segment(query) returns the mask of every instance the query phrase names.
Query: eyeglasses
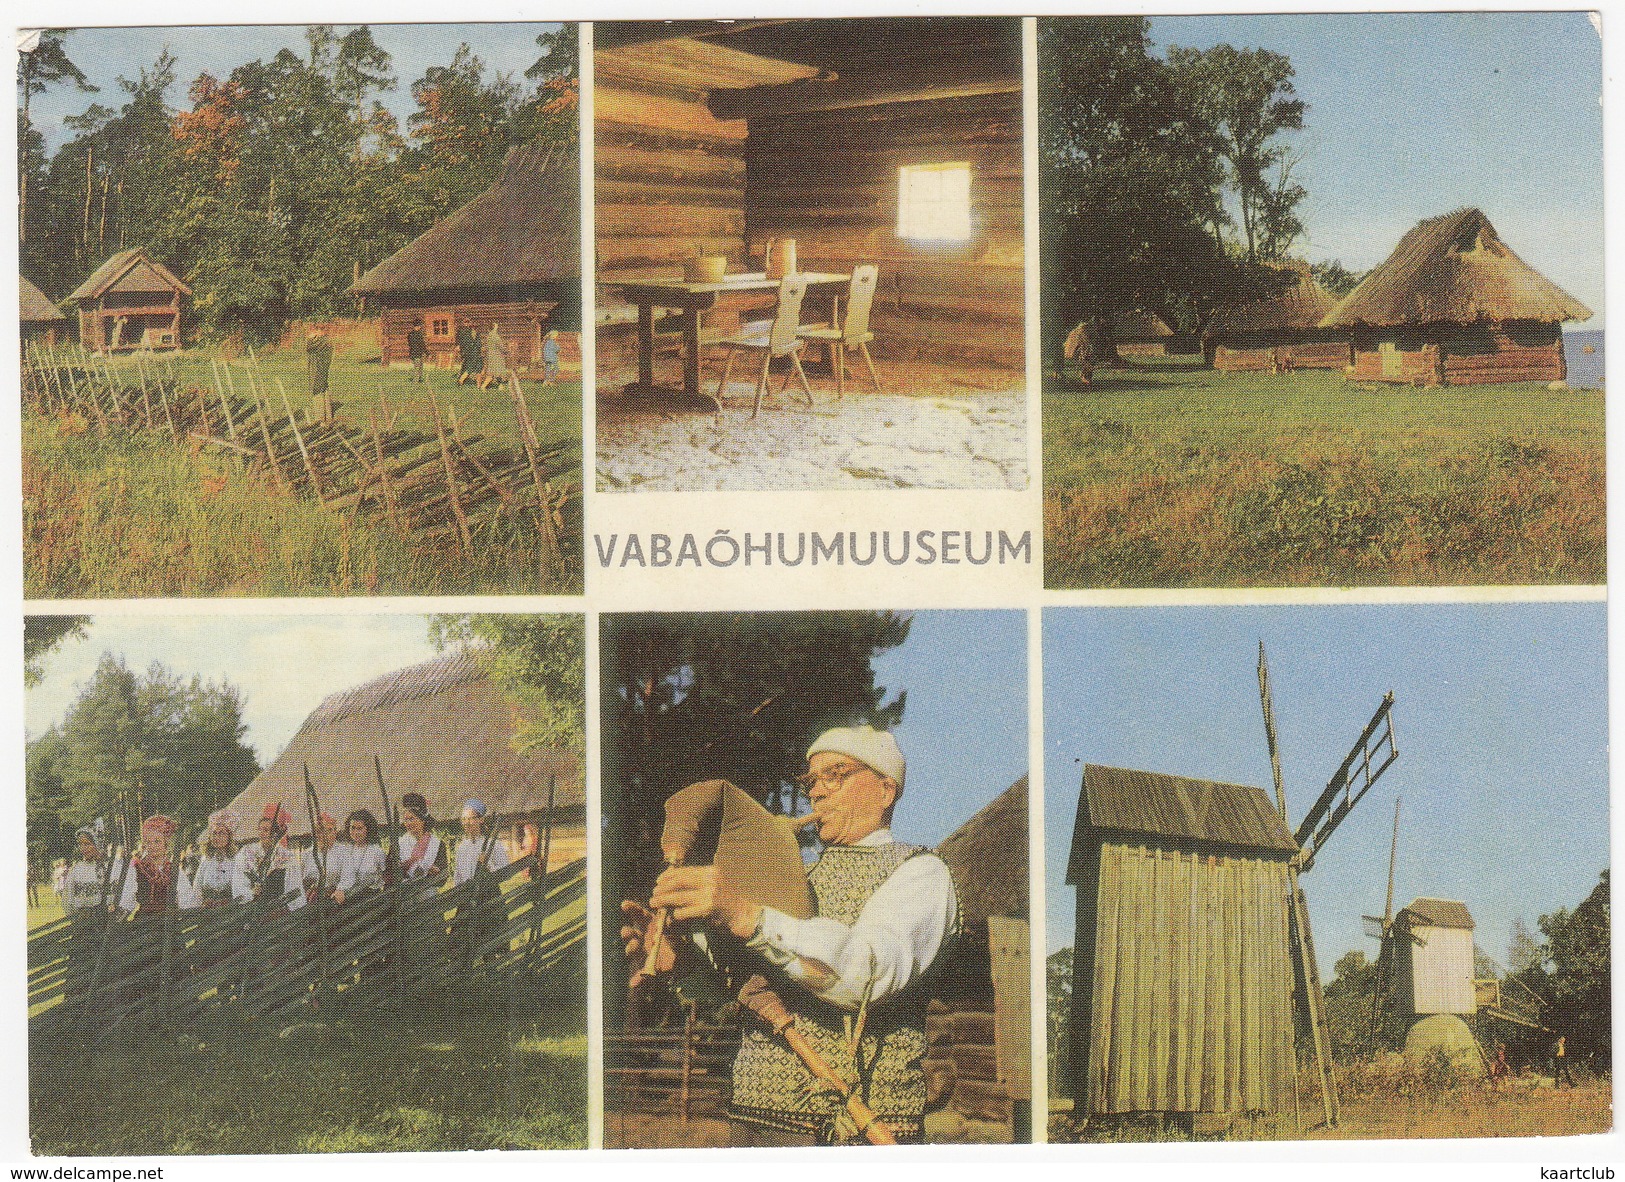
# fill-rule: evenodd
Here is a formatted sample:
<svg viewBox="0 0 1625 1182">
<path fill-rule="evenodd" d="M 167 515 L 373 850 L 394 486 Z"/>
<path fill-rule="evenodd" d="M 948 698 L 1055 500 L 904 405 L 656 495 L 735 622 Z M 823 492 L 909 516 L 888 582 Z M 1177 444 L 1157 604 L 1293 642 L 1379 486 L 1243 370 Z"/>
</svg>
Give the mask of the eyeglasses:
<svg viewBox="0 0 1625 1182">
<path fill-rule="evenodd" d="M 840 764 L 815 772 L 810 772 L 797 778 L 795 782 L 803 791 L 809 794 L 821 784 L 828 784 L 831 792 L 838 792 L 845 786 L 846 782 L 859 774 L 870 769 L 861 764 Z"/>
</svg>

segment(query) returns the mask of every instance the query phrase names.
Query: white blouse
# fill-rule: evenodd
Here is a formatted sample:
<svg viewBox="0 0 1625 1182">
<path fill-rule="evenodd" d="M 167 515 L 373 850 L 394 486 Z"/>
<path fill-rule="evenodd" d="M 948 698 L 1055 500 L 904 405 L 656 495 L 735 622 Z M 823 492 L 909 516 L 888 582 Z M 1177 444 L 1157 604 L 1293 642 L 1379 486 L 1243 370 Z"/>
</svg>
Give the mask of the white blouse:
<svg viewBox="0 0 1625 1182">
<path fill-rule="evenodd" d="M 417 839 L 406 833 L 399 834 L 398 843 L 399 857 L 404 876 L 409 879 L 425 877 L 433 873 L 441 845 L 440 838 L 431 832 L 427 834 L 427 843 L 423 857 L 409 866 L 408 861 L 417 845 Z"/>
</svg>

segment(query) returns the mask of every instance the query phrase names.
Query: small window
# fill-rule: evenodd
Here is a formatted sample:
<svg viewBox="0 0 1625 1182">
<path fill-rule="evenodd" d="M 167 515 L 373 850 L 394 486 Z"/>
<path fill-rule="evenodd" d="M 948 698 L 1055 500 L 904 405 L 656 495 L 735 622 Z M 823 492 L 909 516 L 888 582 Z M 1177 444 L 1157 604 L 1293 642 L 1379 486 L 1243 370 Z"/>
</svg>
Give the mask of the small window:
<svg viewBox="0 0 1625 1182">
<path fill-rule="evenodd" d="M 429 320 L 429 334 L 431 338 L 438 340 L 446 340 L 452 338 L 452 319 L 448 316 L 432 316 Z"/>
<path fill-rule="evenodd" d="M 899 171 L 899 195 L 898 236 L 902 238 L 947 241 L 966 241 L 971 237 L 970 218 L 970 164 L 963 162 L 901 167 Z"/>
</svg>

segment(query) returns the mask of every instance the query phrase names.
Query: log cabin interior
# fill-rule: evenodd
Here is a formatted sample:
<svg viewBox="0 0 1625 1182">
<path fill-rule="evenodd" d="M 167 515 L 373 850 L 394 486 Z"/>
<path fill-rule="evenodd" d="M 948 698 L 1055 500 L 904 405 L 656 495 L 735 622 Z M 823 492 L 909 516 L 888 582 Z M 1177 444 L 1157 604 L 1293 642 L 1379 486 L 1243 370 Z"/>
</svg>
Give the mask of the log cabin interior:
<svg viewBox="0 0 1625 1182">
<path fill-rule="evenodd" d="M 1016 385 L 1023 365 L 1024 274 L 1020 23 L 1015 19 L 955 19 L 836 21 L 674 22 L 595 25 L 595 169 L 599 363 L 612 387 L 636 352 L 635 312 L 619 295 L 616 282 L 681 279 L 684 263 L 701 255 L 726 257 L 728 272 L 761 271 L 769 243 L 793 239 L 800 271 L 848 273 L 866 263 L 880 268 L 871 324 L 876 359 L 1008 368 Z M 772 313 L 773 292 L 726 293 L 704 317 L 703 338 L 715 338 Z"/>
</svg>

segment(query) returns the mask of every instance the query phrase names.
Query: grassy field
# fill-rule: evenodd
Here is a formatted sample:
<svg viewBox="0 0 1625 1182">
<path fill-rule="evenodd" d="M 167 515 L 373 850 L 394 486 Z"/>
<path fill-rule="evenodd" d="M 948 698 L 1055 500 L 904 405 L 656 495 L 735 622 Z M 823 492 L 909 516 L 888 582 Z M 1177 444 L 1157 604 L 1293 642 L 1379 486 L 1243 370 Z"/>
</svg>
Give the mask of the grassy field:
<svg viewBox="0 0 1625 1182">
<path fill-rule="evenodd" d="M 1599 391 L 1550 391 L 1537 384 L 1427 390 L 1352 385 L 1328 371 L 1227 376 L 1180 359 L 1097 372 L 1093 386 L 1044 393 L 1046 585 L 1056 588 L 1436 584 L 1577 584 L 1602 582 L 1605 571 L 1603 394 Z"/>
<path fill-rule="evenodd" d="M 587 1143 L 587 1056 L 583 980 L 555 981 L 549 991 L 513 992 L 492 984 L 484 997 L 433 998 L 411 1004 L 410 1018 L 371 1011 L 327 1013 L 323 1040 L 309 1043 L 279 1037 L 275 1029 L 224 1028 L 151 1036 L 132 1042 L 103 1039 L 87 1052 L 31 1045 L 29 1103 L 33 1153 L 45 1156 L 369 1152 L 584 1148 Z"/>
<path fill-rule="evenodd" d="M 1581 1087 L 1558 1091 L 1541 1081 L 1521 1080 L 1499 1092 L 1478 1084 L 1418 1094 L 1343 1096 L 1340 1122 L 1337 1129 L 1300 1130 L 1292 1118 L 1241 1120 L 1227 1133 L 1211 1139 L 1241 1140 L 1404 1139 L 1563 1136 L 1606 1133 L 1612 1128 L 1611 1089 L 1608 1079 L 1586 1081 Z M 1066 1111 L 1051 1112 L 1050 1141 L 1072 1143 L 1182 1141 L 1194 1139 L 1191 1135 L 1164 1128 L 1149 1120 L 1106 1123 L 1091 1127 L 1080 1124 Z M 1318 1117 L 1317 1100 L 1307 1106 Z"/>
<path fill-rule="evenodd" d="M 30 416 L 23 424 L 25 594 L 33 598 L 240 595 L 262 596 L 535 592 L 535 544 L 525 535 L 482 537 L 475 558 L 449 560 L 441 548 L 420 546 L 366 520 L 355 520 L 281 493 L 218 454 L 178 448 L 156 432 L 99 437 L 78 421 Z M 434 433 L 433 414 L 426 390 L 433 390 L 443 412 L 455 408 L 465 440 L 479 436 L 517 444 L 518 430 L 508 395 L 456 387 L 455 374 L 431 370 L 426 388 L 410 382 L 409 371 L 383 370 L 364 356 L 340 353 L 333 364 L 332 387 L 338 416 L 365 428 L 372 413 L 395 417 L 396 427 Z M 540 440 L 570 440 L 580 454 L 580 381 L 543 388 L 532 382 L 526 392 Z M 306 401 L 302 349 L 260 354 L 262 390 L 281 378 L 296 409 Z M 190 351 L 171 359 L 181 383 L 213 387 L 209 353 Z M 239 393 L 247 393 L 241 365 L 233 367 Z"/>
</svg>

